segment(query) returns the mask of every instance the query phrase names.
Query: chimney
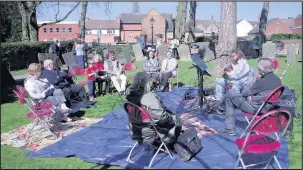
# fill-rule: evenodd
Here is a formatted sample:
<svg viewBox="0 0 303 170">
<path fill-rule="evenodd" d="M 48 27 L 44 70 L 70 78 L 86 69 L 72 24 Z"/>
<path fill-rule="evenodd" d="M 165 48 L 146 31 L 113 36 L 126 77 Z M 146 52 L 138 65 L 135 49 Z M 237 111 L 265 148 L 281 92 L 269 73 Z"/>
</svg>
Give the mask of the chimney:
<svg viewBox="0 0 303 170">
<path fill-rule="evenodd" d="M 289 20 L 294 20 L 294 17 L 288 17 Z"/>
</svg>

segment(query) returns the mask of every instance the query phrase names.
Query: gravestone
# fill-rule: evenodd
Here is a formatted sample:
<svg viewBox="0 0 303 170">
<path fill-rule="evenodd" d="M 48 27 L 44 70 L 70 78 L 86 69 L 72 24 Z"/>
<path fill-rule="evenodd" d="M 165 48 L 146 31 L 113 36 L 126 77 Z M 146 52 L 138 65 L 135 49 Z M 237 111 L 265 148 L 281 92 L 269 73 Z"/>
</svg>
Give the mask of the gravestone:
<svg viewBox="0 0 303 170">
<path fill-rule="evenodd" d="M 296 62 L 296 51 L 295 47 L 291 46 L 289 46 L 287 50 L 287 63 L 292 63 Z"/>
<path fill-rule="evenodd" d="M 56 62 L 57 54 L 53 53 L 38 53 L 38 59 L 39 63 L 42 63 L 42 65 L 44 61 L 48 59 L 52 60 L 52 61 Z M 60 67 L 63 65 L 61 61 L 62 60 L 59 60 L 58 65 Z"/>
<path fill-rule="evenodd" d="M 142 49 L 140 45 L 141 44 L 135 43 L 137 44 L 132 45 L 133 52 L 135 56 L 136 61 L 142 61 L 143 57 Z"/>
<path fill-rule="evenodd" d="M 262 45 L 262 57 L 265 58 L 270 58 L 272 59 L 278 57 L 275 55 L 277 54 L 276 45 L 276 44 L 271 41 L 268 41 Z"/>
<path fill-rule="evenodd" d="M 189 46 L 185 44 L 180 44 L 178 48 L 177 48 L 180 59 L 180 61 L 191 61 L 191 57 L 189 56 L 191 56 Z"/>
<path fill-rule="evenodd" d="M 78 65 L 75 59 L 74 54 L 73 52 L 70 52 L 62 54 L 62 57 L 67 66 L 74 66 Z"/>
</svg>

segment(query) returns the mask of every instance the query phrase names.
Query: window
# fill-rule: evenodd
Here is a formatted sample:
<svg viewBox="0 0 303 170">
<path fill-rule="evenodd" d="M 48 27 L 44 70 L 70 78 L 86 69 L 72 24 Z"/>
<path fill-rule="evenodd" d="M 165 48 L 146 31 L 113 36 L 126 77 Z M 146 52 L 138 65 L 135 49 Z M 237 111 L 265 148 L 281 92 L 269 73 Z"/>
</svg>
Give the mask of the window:
<svg viewBox="0 0 303 170">
<path fill-rule="evenodd" d="M 112 34 L 113 32 L 113 30 L 107 30 L 107 34 Z"/>
<path fill-rule="evenodd" d="M 47 33 L 47 28 L 43 28 L 43 32 L 46 33 Z"/>
<path fill-rule="evenodd" d="M 62 28 L 62 32 L 65 33 L 66 31 L 66 29 L 64 28 Z"/>
<path fill-rule="evenodd" d="M 50 28 L 50 33 L 53 33 L 53 28 Z"/>
<path fill-rule="evenodd" d="M 73 32 L 72 31 L 72 28 L 68 28 L 69 33 Z"/>
<path fill-rule="evenodd" d="M 59 28 L 56 28 L 56 32 L 59 33 Z"/>
<path fill-rule="evenodd" d="M 279 24 L 279 22 L 276 23 Z"/>
</svg>

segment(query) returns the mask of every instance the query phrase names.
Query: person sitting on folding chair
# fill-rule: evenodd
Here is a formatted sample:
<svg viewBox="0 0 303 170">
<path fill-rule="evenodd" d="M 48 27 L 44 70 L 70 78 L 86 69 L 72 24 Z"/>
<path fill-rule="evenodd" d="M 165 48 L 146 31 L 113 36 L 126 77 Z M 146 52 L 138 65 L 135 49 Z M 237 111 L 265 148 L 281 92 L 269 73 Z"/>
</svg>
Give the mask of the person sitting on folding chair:
<svg viewBox="0 0 303 170">
<path fill-rule="evenodd" d="M 101 59 L 102 57 L 98 54 L 96 54 L 93 58 L 93 65 L 94 69 L 97 73 L 96 77 L 96 81 L 98 86 L 98 90 L 99 96 L 102 94 L 102 89 L 104 81 L 105 83 L 105 94 L 108 93 L 110 93 L 110 84 L 111 80 L 109 76 L 108 78 L 106 71 L 104 69 L 104 64 Z"/>
<path fill-rule="evenodd" d="M 41 77 L 41 68 L 40 64 L 36 63 L 31 63 L 28 68 L 28 72 L 29 76 L 28 77 L 25 81 L 24 83 L 24 87 L 27 92 L 31 98 L 35 100 L 39 103 L 44 102 L 50 102 L 60 110 L 60 113 L 56 113 L 56 114 L 60 114 L 62 115 L 55 115 L 55 117 L 59 116 L 60 117 L 61 116 L 68 121 L 72 120 L 71 119 L 67 119 L 67 116 L 62 114 L 67 113 L 71 111 L 72 110 L 65 105 L 66 99 L 62 90 L 60 89 L 56 89 L 53 85 L 49 83 L 47 79 Z"/>
<path fill-rule="evenodd" d="M 82 85 L 76 84 L 71 84 L 66 80 L 68 75 L 67 74 L 67 73 L 63 71 L 59 71 L 55 69 L 54 70 L 53 61 L 48 59 L 44 61 L 44 69 L 42 73 L 42 77 L 46 78 L 51 84 L 55 86 L 55 88 L 62 89 L 66 98 L 69 102 L 70 105 L 71 103 L 71 94 L 74 93 L 79 97 L 83 105 L 83 106 L 88 103 L 88 98 L 85 89 Z"/>
<path fill-rule="evenodd" d="M 144 63 L 143 66 L 143 71 L 147 73 L 150 77 L 151 78 L 156 82 L 158 81 L 160 68 L 159 64 L 159 60 L 158 57 L 155 57 L 155 52 L 156 50 L 149 47 L 147 50 L 148 51 L 148 55 L 143 58 Z"/>
<path fill-rule="evenodd" d="M 107 74 L 110 78 L 114 85 L 116 89 L 119 93 L 120 95 L 124 95 L 126 87 L 127 78 L 125 74 L 123 74 L 123 68 L 120 62 L 114 57 L 114 53 L 113 51 L 109 51 L 107 56 L 108 60 L 104 62 L 104 69 L 107 73 Z M 121 84 L 120 85 L 119 80 L 121 80 Z"/>
<path fill-rule="evenodd" d="M 162 62 L 161 66 L 160 79 L 160 89 L 161 91 L 165 91 L 168 86 L 168 81 L 170 77 L 172 77 L 178 73 L 176 72 L 177 66 L 177 60 L 174 58 L 172 58 L 172 53 L 173 52 L 169 51 L 167 53 L 167 58 L 165 58 Z"/>
<path fill-rule="evenodd" d="M 150 91 L 151 85 L 150 86 L 149 75 L 145 72 L 138 72 L 135 76 L 132 85 L 128 88 L 127 93 L 126 99 L 130 102 L 142 107 L 149 112 L 153 120 L 155 120 L 157 130 L 163 137 L 164 142 L 168 145 L 173 144 L 176 140 L 180 133 L 181 129 L 181 124 L 175 113 L 174 113 L 169 110 L 167 110 L 160 100 L 160 98 Z M 143 137 L 147 140 L 153 140 L 155 132 L 153 128 L 145 129 L 145 127 L 140 126 L 132 128 L 136 129 L 134 132 L 137 131 L 141 133 L 136 135 L 143 135 L 139 137 L 142 138 Z"/>
<path fill-rule="evenodd" d="M 235 135 L 234 128 L 235 130 L 235 108 L 237 108 L 244 112 L 251 113 L 256 113 L 259 108 L 262 104 L 266 95 L 272 90 L 282 84 L 281 80 L 273 72 L 273 65 L 272 61 L 268 58 L 262 58 L 258 60 L 258 70 L 261 78 L 254 83 L 251 87 L 247 86 L 247 87 L 243 89 L 242 94 L 238 91 L 234 89 L 229 90 L 222 98 L 220 101 L 219 106 L 225 105 L 225 129 L 219 130 L 219 132 L 230 135 Z M 271 107 L 270 105 L 266 105 L 264 109 L 263 109 L 261 113 L 268 111 Z"/>
</svg>

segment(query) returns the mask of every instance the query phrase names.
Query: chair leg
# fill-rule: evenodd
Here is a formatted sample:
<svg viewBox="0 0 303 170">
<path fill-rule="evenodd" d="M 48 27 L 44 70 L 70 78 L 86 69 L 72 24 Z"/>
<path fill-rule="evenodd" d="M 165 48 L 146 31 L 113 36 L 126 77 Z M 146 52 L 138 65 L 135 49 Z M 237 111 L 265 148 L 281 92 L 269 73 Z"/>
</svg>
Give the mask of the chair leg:
<svg viewBox="0 0 303 170">
<path fill-rule="evenodd" d="M 277 164 L 280 170 L 281 169 L 282 169 L 280 164 L 277 158 L 276 157 L 276 151 L 274 155 L 275 156 L 273 156 L 275 161 Z"/>
<path fill-rule="evenodd" d="M 154 155 L 151 160 L 148 167 L 150 168 L 154 159 L 162 147 L 164 143 L 162 141 L 162 143 L 155 154 Z"/>
<path fill-rule="evenodd" d="M 238 151 L 238 158 L 234 169 L 237 169 L 241 158 L 241 154 L 239 150 Z"/>
<path fill-rule="evenodd" d="M 138 143 L 137 141 L 132 148 L 126 160 L 127 162 L 131 162 L 130 158 L 133 151 L 135 147 Z"/>
</svg>

